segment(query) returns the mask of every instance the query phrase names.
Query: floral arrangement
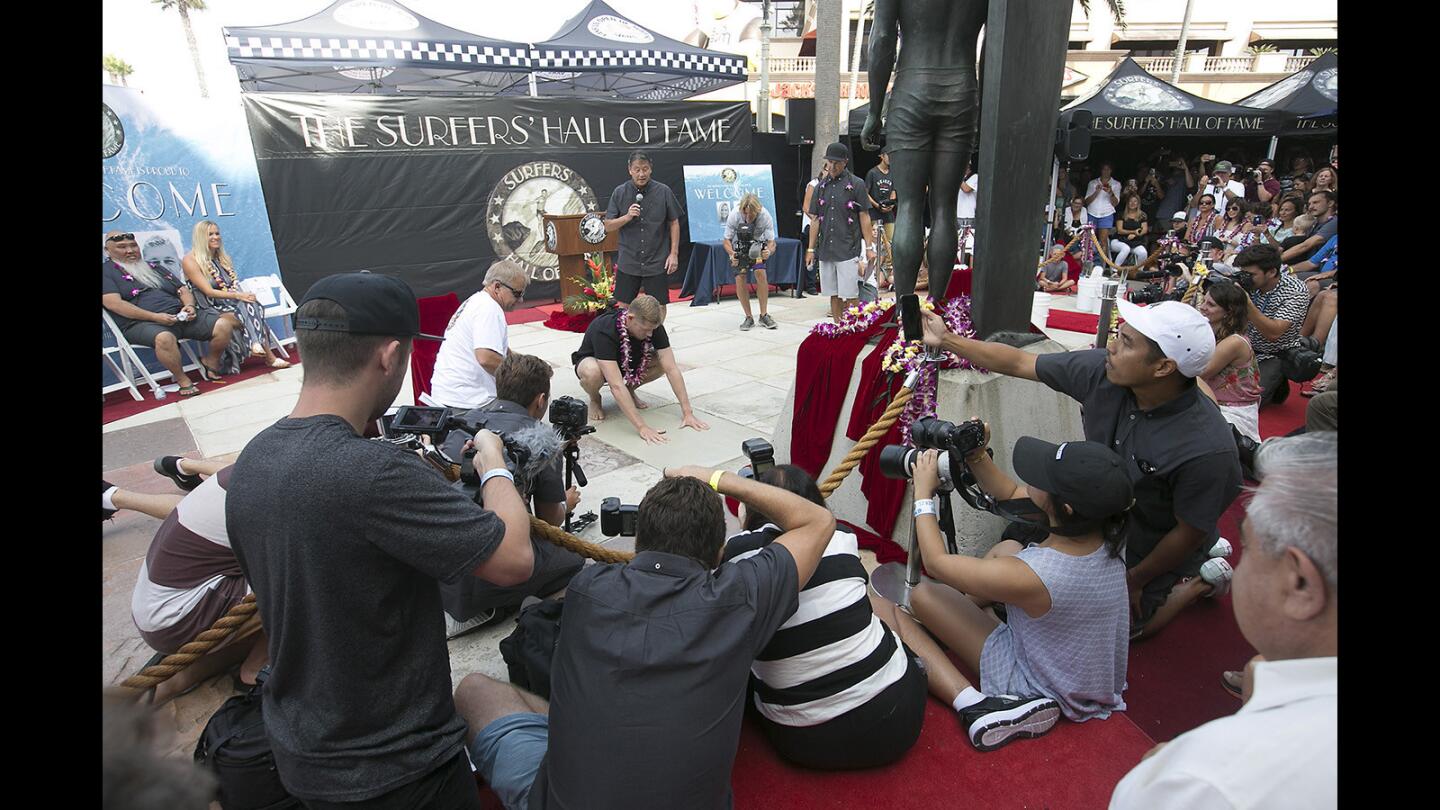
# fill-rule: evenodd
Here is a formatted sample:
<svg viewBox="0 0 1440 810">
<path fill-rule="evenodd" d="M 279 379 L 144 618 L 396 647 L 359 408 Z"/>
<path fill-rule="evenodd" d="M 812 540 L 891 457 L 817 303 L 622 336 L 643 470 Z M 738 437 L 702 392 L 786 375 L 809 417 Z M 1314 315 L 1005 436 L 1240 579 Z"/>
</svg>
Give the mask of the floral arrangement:
<svg viewBox="0 0 1440 810">
<path fill-rule="evenodd" d="M 613 296 L 615 279 L 614 269 L 606 256 L 601 251 L 587 255 L 585 265 L 587 270 L 586 277 L 573 276 L 572 280 L 582 285 L 582 293 L 568 296 L 564 299 L 563 310 L 570 315 L 598 314 L 614 306 Z"/>
<path fill-rule="evenodd" d="M 881 368 L 895 377 L 904 377 L 917 368 L 919 372 L 912 396 L 899 418 L 903 443 L 910 444 L 910 427 L 916 420 L 935 414 L 939 370 L 953 368 L 973 369 L 989 373 L 966 360 L 948 352 L 943 353 L 944 359 L 938 364 L 925 362 L 923 341 L 905 341 L 903 335 L 897 337 L 882 357 Z M 972 299 L 967 295 L 961 295 L 945 303 L 940 313 L 949 331 L 957 335 L 974 339 L 975 331 L 970 316 Z M 933 301 L 926 299 L 921 302 L 922 309 L 935 311 Z"/>
</svg>

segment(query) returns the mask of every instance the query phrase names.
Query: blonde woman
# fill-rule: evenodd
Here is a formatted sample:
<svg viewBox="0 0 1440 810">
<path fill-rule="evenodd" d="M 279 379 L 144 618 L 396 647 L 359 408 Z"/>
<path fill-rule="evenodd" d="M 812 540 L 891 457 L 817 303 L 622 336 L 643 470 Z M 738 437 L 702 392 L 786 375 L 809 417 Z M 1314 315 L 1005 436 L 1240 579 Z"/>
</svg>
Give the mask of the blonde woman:
<svg viewBox="0 0 1440 810">
<path fill-rule="evenodd" d="M 207 301 L 209 305 L 223 312 L 234 312 L 242 323 L 243 339 L 231 341 L 231 350 L 239 356 L 226 358 L 230 373 L 236 371 L 244 358 L 243 347 L 249 345 L 251 355 L 265 357 L 269 366 L 277 369 L 289 367 L 289 363 L 276 355 L 273 346 L 268 346 L 270 335 L 264 324 L 264 307 L 258 303 L 256 296 L 241 289 L 231 258 L 224 249 L 219 227 L 213 221 L 205 220 L 196 224 L 192 234 L 192 248 L 182 261 L 185 277 L 197 295 Z"/>
</svg>

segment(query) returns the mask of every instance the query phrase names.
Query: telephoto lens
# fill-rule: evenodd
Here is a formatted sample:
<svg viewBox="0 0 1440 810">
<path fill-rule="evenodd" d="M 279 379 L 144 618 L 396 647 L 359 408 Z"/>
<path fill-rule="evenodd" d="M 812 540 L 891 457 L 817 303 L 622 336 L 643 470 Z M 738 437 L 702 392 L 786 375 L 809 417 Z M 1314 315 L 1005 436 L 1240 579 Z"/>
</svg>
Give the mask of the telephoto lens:
<svg viewBox="0 0 1440 810">
<path fill-rule="evenodd" d="M 918 451 L 913 448 L 903 445 L 889 445 L 882 448 L 879 460 L 879 468 L 883 476 L 899 480 L 907 480 L 911 477 L 915 455 Z"/>
</svg>

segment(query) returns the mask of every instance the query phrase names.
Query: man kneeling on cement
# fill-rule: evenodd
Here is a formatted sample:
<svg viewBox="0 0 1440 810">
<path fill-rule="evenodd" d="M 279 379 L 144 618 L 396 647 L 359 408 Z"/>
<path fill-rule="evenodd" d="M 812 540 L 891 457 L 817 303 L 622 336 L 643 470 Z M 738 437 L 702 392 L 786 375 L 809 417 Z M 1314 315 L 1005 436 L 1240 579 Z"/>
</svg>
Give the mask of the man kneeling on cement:
<svg viewBox="0 0 1440 810">
<path fill-rule="evenodd" d="M 751 663 L 798 606 L 798 591 L 810 580 L 836 527 L 829 510 L 798 495 L 727 472 L 692 466 L 668 470 L 638 505 L 635 558 L 627 564 L 590 565 L 574 577 L 568 587 L 563 627 L 553 659 L 550 702 L 479 674 L 467 675 L 455 693 L 456 707 L 469 726 L 467 740 L 474 764 L 507 808 L 729 808 L 732 804 L 730 776 L 737 747 Z M 783 531 L 776 540 L 748 558 L 720 566 L 726 530 L 719 492 L 763 513 Z"/>
<path fill-rule="evenodd" d="M 608 312 L 597 317 L 587 329 L 580 347 L 572 356 L 576 374 L 589 397 L 589 417 L 592 422 L 604 421 L 600 392 L 607 385 L 622 412 L 647 443 L 663 443 L 669 440 L 660 432 L 647 425 L 638 412 L 650 406 L 634 395 L 634 390 L 665 375 L 681 407 L 683 416 L 681 426 L 708 431 L 709 426 L 694 415 L 681 372 L 675 360 L 663 325 L 664 314 L 657 299 L 647 294 L 640 294 L 634 298 L 627 309 Z M 621 340 L 622 331 L 627 339 Z"/>
</svg>

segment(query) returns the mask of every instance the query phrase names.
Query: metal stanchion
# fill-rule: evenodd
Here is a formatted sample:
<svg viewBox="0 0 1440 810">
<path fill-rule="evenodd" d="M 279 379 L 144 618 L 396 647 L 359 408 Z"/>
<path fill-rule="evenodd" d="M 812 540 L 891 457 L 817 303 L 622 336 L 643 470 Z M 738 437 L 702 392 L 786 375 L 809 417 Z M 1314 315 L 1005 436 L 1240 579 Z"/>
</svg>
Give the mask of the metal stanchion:
<svg viewBox="0 0 1440 810">
<path fill-rule="evenodd" d="M 1118 320 L 1118 308 L 1116 304 L 1121 283 L 1119 279 L 1106 278 L 1102 281 L 1100 293 L 1101 299 L 1095 344 L 1095 348 L 1106 348 L 1111 335 Z"/>
<path fill-rule="evenodd" d="M 913 516 L 910 525 L 910 545 L 907 562 L 904 566 L 895 562 L 887 563 L 876 568 L 871 574 L 870 583 L 875 592 L 883 598 L 909 610 L 911 593 L 920 581 L 922 562 L 921 553 L 917 537 L 915 521 Z"/>
</svg>

